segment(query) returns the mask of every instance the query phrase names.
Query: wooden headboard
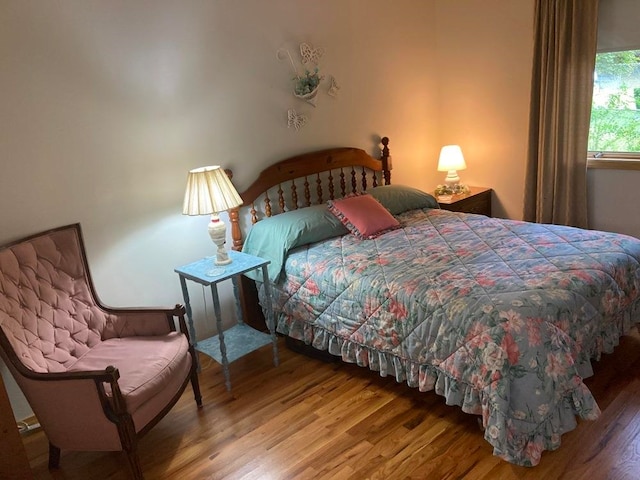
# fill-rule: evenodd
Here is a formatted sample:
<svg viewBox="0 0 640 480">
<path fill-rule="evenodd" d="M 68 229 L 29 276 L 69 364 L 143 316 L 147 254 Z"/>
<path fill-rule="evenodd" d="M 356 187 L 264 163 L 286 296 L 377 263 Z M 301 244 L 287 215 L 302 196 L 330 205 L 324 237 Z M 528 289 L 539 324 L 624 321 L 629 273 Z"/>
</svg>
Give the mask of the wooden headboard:
<svg viewBox="0 0 640 480">
<path fill-rule="evenodd" d="M 380 140 L 382 146 L 379 160 L 374 158 L 361 149 L 349 147 L 332 148 L 298 155 L 278 162 L 264 169 L 248 189 L 240 194 L 244 204 L 240 207 L 229 211 L 233 249 L 241 250 L 244 242 L 244 238 L 240 222 L 240 209 L 248 208 L 252 225 L 262 218 L 304 207 L 323 203 L 330 199 L 340 198 L 353 193 L 366 191 L 370 187 L 390 184 L 392 165 L 387 136 Z M 256 288 L 254 282 L 243 276 L 240 284 L 242 309 L 245 322 L 256 328 L 265 329 L 264 317 L 258 304 Z"/>
<path fill-rule="evenodd" d="M 252 224 L 256 223 L 262 216 L 266 217 L 300 208 L 323 203 L 328 199 L 340 198 L 352 193 L 364 191 L 368 188 L 391 183 L 391 160 L 387 137 L 383 137 L 380 159 L 374 158 L 361 149 L 350 147 L 333 148 L 298 155 L 278 162 L 264 169 L 248 189 L 240 194 L 244 202 L 242 206 L 229 212 L 232 231 L 233 250 L 242 250 L 244 239 L 240 225 L 239 210 L 244 207 L 249 207 Z"/>
</svg>

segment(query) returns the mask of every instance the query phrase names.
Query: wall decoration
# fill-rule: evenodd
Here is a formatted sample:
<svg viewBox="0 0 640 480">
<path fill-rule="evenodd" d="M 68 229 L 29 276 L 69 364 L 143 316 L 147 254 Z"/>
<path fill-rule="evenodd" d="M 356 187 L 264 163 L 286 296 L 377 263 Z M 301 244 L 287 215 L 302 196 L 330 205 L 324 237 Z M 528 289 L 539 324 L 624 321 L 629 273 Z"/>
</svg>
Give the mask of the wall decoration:
<svg viewBox="0 0 640 480">
<path fill-rule="evenodd" d="M 317 65 L 321 56 L 324 54 L 324 49 L 320 48 L 314 48 L 310 45 L 306 43 L 302 43 L 300 46 L 300 51 L 302 59 L 302 63 L 306 65 L 308 63 L 313 63 Z"/>
<path fill-rule="evenodd" d="M 280 61 L 289 60 L 294 76 L 292 77 L 293 85 L 293 96 L 316 108 L 317 97 L 322 83 L 325 77 L 320 73 L 320 69 L 318 65 L 320 59 L 324 54 L 324 48 L 315 48 L 306 42 L 299 45 L 302 65 L 313 64 L 316 66 L 311 69 L 305 68 L 304 73 L 300 74 L 292 57 L 288 49 L 281 48 L 276 51 L 276 56 Z M 305 125 L 307 121 L 307 117 L 303 114 L 298 114 L 292 107 L 288 111 L 288 121 L 287 125 L 289 128 L 294 127 L 297 131 Z M 326 90 L 328 95 L 336 97 L 340 88 L 335 78 L 336 77 L 330 76 L 330 82 Z"/>
<path fill-rule="evenodd" d="M 327 91 L 327 94 L 333 97 L 337 97 L 339 92 L 337 91 L 341 88 L 340 87 L 335 79 L 335 77 L 331 76 L 330 79 L 330 85 Z"/>
<path fill-rule="evenodd" d="M 306 69 L 304 75 L 297 77 L 294 82 L 294 95 L 315 107 L 315 98 L 319 90 L 320 84 L 324 77 L 320 75 L 318 67 L 316 67 L 312 73 Z"/>
<path fill-rule="evenodd" d="M 294 127 L 296 131 L 297 131 L 305 125 L 307 121 L 307 116 L 299 114 L 293 109 L 288 109 L 288 119 L 287 124 L 288 128 Z"/>
</svg>

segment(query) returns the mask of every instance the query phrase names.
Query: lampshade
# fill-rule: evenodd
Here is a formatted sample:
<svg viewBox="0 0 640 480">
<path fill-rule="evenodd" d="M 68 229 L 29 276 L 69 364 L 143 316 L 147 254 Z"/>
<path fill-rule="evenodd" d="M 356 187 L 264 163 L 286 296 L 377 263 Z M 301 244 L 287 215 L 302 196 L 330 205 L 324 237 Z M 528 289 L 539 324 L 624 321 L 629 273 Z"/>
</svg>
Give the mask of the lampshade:
<svg viewBox="0 0 640 480">
<path fill-rule="evenodd" d="M 219 166 L 207 166 L 191 170 L 188 175 L 187 184 L 183 206 L 183 214 L 190 215 L 202 215 L 215 213 L 225 211 L 242 205 L 243 201 L 234 187 L 225 171 Z"/>
<path fill-rule="evenodd" d="M 466 169 L 466 164 L 460 146 L 456 145 L 447 145 L 442 147 L 440 154 L 437 171 L 446 171 Z"/>
</svg>

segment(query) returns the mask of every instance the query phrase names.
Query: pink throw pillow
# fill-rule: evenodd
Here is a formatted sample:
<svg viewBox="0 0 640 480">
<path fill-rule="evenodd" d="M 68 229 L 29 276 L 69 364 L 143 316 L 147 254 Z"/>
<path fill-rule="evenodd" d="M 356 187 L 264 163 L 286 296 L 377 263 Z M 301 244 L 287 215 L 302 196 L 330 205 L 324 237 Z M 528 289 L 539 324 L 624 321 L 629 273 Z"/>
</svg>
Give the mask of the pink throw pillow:
<svg viewBox="0 0 640 480">
<path fill-rule="evenodd" d="M 373 239 L 387 231 L 399 228 L 400 224 L 385 207 L 369 194 L 356 194 L 341 199 L 328 201 L 327 204 L 330 212 L 334 214 L 352 234 L 361 239 Z"/>
</svg>

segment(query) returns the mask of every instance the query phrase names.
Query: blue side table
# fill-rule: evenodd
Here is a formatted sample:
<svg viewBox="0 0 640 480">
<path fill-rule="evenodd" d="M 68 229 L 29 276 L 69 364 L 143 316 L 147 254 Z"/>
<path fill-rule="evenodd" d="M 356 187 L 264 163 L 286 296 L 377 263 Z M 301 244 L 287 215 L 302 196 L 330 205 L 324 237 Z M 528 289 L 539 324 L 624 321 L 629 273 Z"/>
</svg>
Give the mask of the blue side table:
<svg viewBox="0 0 640 480">
<path fill-rule="evenodd" d="M 184 299 L 191 340 L 196 350 L 206 354 L 222 364 L 224 373 L 227 390 L 231 390 L 229 367 L 230 363 L 247 354 L 270 343 L 273 345 L 274 366 L 278 366 L 279 362 L 278 358 L 277 341 L 274 324 L 270 285 L 268 280 L 267 265 L 271 262 L 259 257 L 236 251 L 228 251 L 232 263 L 219 267 L 214 264 L 215 257 L 207 257 L 189 264 L 174 269 L 179 276 Z M 262 268 L 265 292 L 266 323 L 270 333 L 260 332 L 244 323 L 242 311 L 239 300 L 238 277 L 244 273 L 258 268 Z M 218 335 L 197 342 L 188 290 L 186 283 L 187 279 L 211 288 Z M 223 332 L 220 303 L 217 288 L 217 284 L 228 279 L 232 280 L 236 306 L 237 324 Z"/>
</svg>

